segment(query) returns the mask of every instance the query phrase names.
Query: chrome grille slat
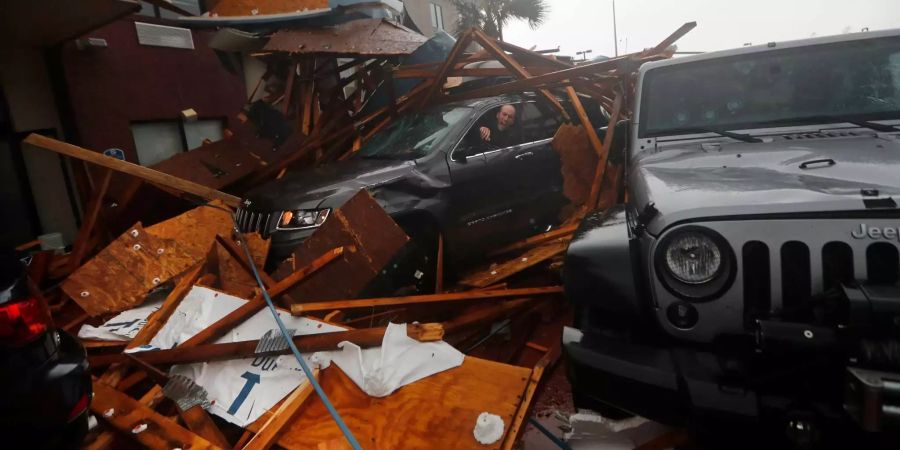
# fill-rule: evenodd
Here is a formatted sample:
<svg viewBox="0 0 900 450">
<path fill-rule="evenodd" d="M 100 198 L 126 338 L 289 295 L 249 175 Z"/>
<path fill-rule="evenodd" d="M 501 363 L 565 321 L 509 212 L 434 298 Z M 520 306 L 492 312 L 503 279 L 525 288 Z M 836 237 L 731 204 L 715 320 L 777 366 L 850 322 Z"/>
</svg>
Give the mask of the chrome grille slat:
<svg viewBox="0 0 900 450">
<path fill-rule="evenodd" d="M 272 213 L 251 211 L 243 208 L 238 208 L 236 215 L 239 229 L 243 233 L 247 233 L 258 232 L 266 236 L 268 235 L 268 231 L 269 223 L 272 217 Z"/>
</svg>

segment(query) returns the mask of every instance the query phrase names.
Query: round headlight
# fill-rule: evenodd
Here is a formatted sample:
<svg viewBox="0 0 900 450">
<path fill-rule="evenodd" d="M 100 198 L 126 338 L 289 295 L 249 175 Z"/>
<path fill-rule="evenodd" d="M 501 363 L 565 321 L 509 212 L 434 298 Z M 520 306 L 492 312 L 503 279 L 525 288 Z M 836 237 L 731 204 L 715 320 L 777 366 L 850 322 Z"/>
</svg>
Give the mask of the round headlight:
<svg viewBox="0 0 900 450">
<path fill-rule="evenodd" d="M 680 234 L 672 238 L 664 252 L 666 267 L 674 278 L 686 284 L 701 284 L 706 283 L 714 279 L 722 267 L 722 251 L 713 239 L 699 232 L 689 231 Z"/>
</svg>

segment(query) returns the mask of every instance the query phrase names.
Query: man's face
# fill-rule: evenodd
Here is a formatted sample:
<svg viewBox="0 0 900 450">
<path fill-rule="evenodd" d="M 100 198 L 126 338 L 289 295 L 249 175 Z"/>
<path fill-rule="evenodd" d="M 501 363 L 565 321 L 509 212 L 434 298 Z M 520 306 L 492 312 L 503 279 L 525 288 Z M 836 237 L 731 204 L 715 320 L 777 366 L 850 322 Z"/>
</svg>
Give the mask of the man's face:
<svg viewBox="0 0 900 450">
<path fill-rule="evenodd" d="M 511 105 L 503 105 L 497 114 L 497 119 L 498 129 L 503 130 L 510 127 L 515 123 L 516 111 L 515 107 Z"/>
</svg>

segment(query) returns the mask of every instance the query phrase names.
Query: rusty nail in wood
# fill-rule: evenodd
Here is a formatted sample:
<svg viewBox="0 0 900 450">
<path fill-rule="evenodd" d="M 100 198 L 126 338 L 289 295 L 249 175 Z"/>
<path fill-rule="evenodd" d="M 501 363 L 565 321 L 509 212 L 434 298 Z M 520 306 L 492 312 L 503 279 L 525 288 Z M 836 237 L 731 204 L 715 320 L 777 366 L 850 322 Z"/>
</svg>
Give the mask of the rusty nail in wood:
<svg viewBox="0 0 900 450">
<path fill-rule="evenodd" d="M 141 245 L 139 244 L 134 244 L 133 249 L 135 251 L 139 251 L 141 249 Z"/>
<path fill-rule="evenodd" d="M 91 294 L 87 291 L 82 291 L 80 294 L 80 296 L 84 298 L 85 297 L 87 297 Z"/>
<path fill-rule="evenodd" d="M 115 412 L 114 408 L 110 408 L 105 411 L 104 410 L 103 416 L 107 418 L 108 418 L 112 417 L 115 413 Z"/>
<path fill-rule="evenodd" d="M 135 229 L 130 232 L 131 236 L 137 238 L 139 235 L 140 234 L 138 230 Z"/>
</svg>

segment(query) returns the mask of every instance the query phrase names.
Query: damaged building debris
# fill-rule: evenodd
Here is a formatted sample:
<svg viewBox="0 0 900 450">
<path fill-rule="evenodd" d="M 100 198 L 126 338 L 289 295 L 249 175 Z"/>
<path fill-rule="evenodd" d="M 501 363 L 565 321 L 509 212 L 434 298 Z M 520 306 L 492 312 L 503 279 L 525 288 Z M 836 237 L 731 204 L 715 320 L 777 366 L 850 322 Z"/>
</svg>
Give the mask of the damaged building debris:
<svg viewBox="0 0 900 450">
<path fill-rule="evenodd" d="M 225 137 L 146 168 L 45 136 L 31 134 L 24 143 L 86 165 L 93 188 L 71 253 L 33 252 L 28 272 L 61 329 L 77 334 L 88 355 L 94 396 L 89 408 L 100 424 L 86 437 L 85 448 L 113 448 L 121 441 L 157 449 L 185 448 L 513 448 L 525 428 L 545 374 L 560 358 L 560 322 L 567 320 L 560 278 L 564 252 L 580 220 L 591 210 L 608 207 L 623 197 L 624 132 L 615 125 L 630 116 L 636 71 L 642 63 L 671 57 L 674 42 L 695 26 L 689 22 L 653 48 L 607 60 L 579 65 L 499 41 L 476 29 L 462 31 L 455 42 L 443 33 L 429 39 L 387 17 L 357 16 L 360 5 L 331 8 L 332 1 L 311 2 L 302 13 L 278 10 L 277 2 L 249 15 L 240 5 L 266 2 L 221 2 L 209 16 L 184 18 L 189 26 L 225 26 L 219 37 L 265 64 L 265 72 Z M 447 263 L 440 229 L 432 264 L 421 263 L 414 240 L 368 189 L 359 189 L 283 259 L 273 260 L 267 233 L 243 232 L 242 222 L 264 220 L 246 210 L 245 193 L 294 171 L 349 161 L 381 132 L 406 114 L 453 102 L 527 92 L 566 120 L 551 141 L 560 161 L 567 205 L 554 227 L 462 262 Z M 166 217 L 141 212 L 148 197 L 168 205 Z M 266 14 L 295 15 L 293 22 L 265 21 Z"/>
</svg>

